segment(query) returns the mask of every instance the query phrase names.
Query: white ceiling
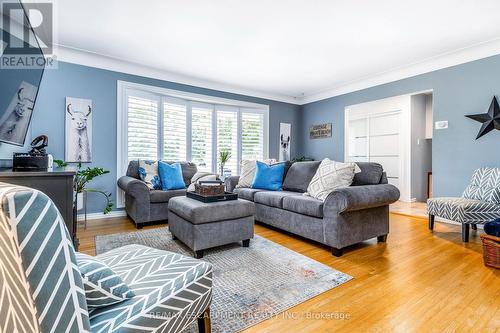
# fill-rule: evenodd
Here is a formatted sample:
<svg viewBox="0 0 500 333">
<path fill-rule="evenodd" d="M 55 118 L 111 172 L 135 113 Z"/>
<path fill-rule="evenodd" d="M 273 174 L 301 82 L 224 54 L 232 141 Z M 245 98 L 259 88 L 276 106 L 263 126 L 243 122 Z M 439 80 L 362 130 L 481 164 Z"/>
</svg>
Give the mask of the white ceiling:
<svg viewBox="0 0 500 333">
<path fill-rule="evenodd" d="M 412 1 L 390 0 L 316 0 L 249 0 L 245 1 L 223 0 L 58 0 L 57 4 L 58 20 L 58 41 L 60 45 L 147 67 L 182 78 L 187 82 L 206 82 L 201 86 L 229 87 L 289 98 L 301 98 L 336 89 L 447 56 L 492 44 L 487 52 L 496 53 L 500 35 L 500 0 L 426 0 Z"/>
</svg>

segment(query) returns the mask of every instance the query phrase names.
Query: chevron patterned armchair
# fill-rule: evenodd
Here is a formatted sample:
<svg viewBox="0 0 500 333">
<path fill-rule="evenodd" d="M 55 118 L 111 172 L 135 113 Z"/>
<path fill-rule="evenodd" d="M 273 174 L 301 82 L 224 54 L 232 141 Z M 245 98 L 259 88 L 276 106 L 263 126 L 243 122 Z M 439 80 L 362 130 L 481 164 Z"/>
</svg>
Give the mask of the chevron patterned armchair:
<svg viewBox="0 0 500 333">
<path fill-rule="evenodd" d="M 88 310 L 82 277 L 78 267 L 72 242 L 60 214 L 51 200 L 44 194 L 36 190 L 0 183 L 0 332 L 75 332 L 181 332 L 197 319 L 201 332 L 210 332 L 209 307 L 212 296 L 212 266 L 208 263 L 177 254 L 137 245 L 127 246 L 110 251 L 97 257 L 108 265 L 134 292 L 135 296 L 122 302 L 105 307 Z"/>
<path fill-rule="evenodd" d="M 429 229 L 433 231 L 435 216 L 462 223 L 462 242 L 468 242 L 469 238 L 469 226 L 476 230 L 478 224 L 483 224 L 500 217 L 500 168 L 480 168 L 474 172 L 470 183 L 464 192 L 461 197 L 455 198 L 445 197 L 428 199 L 427 206 L 429 217 Z"/>
</svg>

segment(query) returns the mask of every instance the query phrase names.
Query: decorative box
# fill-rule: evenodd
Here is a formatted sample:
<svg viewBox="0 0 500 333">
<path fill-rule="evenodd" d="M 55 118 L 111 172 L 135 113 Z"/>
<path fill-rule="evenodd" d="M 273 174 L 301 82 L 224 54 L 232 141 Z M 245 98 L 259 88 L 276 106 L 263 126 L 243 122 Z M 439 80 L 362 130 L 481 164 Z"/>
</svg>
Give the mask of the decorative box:
<svg viewBox="0 0 500 333">
<path fill-rule="evenodd" d="M 195 193 L 196 193 L 203 196 L 217 196 L 224 195 L 225 193 L 225 187 L 223 182 L 219 180 L 215 180 L 217 181 L 201 181 L 197 183 L 195 183 Z"/>
</svg>

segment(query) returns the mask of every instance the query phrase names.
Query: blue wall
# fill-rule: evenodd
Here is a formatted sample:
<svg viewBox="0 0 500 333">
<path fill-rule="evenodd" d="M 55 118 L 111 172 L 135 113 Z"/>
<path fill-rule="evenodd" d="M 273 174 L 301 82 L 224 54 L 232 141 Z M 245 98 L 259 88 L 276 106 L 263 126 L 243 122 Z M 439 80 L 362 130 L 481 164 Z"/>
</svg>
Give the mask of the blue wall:
<svg viewBox="0 0 500 333">
<path fill-rule="evenodd" d="M 449 120 L 449 129 L 434 130 L 432 154 L 433 168 L 433 192 L 434 196 L 460 195 L 466 186 L 474 169 L 483 166 L 493 166 L 500 167 L 500 131 L 495 130 L 476 141 L 475 138 L 480 127 L 479 123 L 463 117 L 467 114 L 486 113 L 493 95 L 500 96 L 500 55 L 405 79 L 304 105 L 302 115 L 301 153 L 319 159 L 326 157 L 338 160 L 344 160 L 344 108 L 350 105 L 429 89 L 433 89 L 434 121 Z M 310 125 L 333 122 L 333 138 L 309 140 L 309 129 Z"/>
<path fill-rule="evenodd" d="M 58 69 L 45 71 L 34 112 L 32 123 L 32 137 L 46 133 L 49 137 L 49 145 L 48 152 L 54 155 L 55 159 L 64 159 L 64 121 L 65 97 L 75 97 L 93 100 L 93 161 L 92 165 L 104 167 L 112 172 L 96 180 L 92 185 L 104 189 L 113 193 L 113 199 L 116 203 L 116 120 L 117 98 L 117 80 L 121 80 L 196 93 L 270 105 L 269 149 L 270 157 L 278 158 L 278 135 L 280 122 L 287 122 L 292 124 L 292 136 L 299 137 L 300 107 L 295 105 L 206 89 L 153 79 L 73 64 L 60 62 Z M 101 212 L 104 206 L 103 199 L 97 196 L 89 197 L 88 212 Z M 298 144 L 291 147 L 293 156 L 299 149 Z"/>
</svg>

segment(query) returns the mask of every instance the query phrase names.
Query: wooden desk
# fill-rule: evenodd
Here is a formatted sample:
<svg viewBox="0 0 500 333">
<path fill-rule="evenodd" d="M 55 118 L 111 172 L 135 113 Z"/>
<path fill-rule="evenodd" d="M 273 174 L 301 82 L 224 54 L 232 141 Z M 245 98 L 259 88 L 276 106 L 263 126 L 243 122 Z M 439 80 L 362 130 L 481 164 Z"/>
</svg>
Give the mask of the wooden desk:
<svg viewBox="0 0 500 333">
<path fill-rule="evenodd" d="M 74 179 L 76 172 L 74 169 L 66 168 L 55 168 L 50 171 L 30 171 L 26 172 L 20 171 L 12 171 L 12 169 L 0 169 L 0 182 L 24 186 L 39 190 L 46 194 L 55 204 L 65 222 L 76 250 L 78 247 L 78 240 L 76 236 L 77 217 L 76 212 L 77 203 L 73 188 Z"/>
</svg>

